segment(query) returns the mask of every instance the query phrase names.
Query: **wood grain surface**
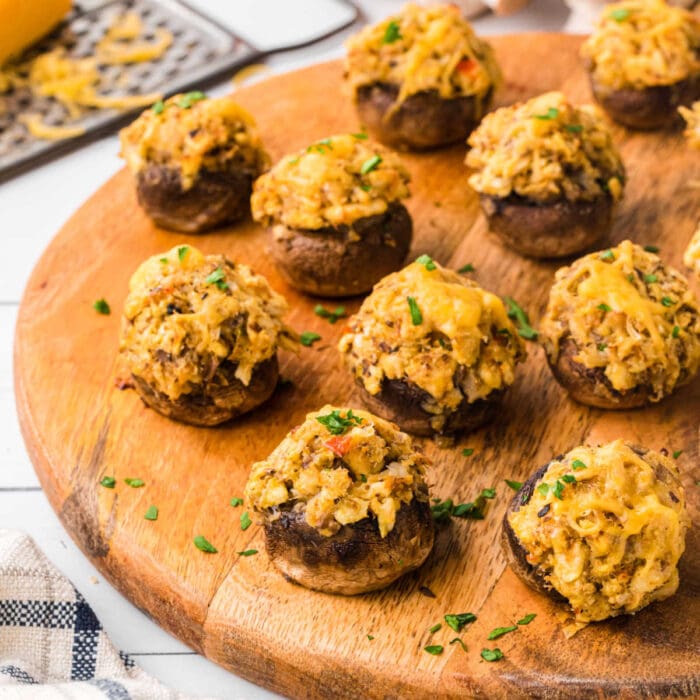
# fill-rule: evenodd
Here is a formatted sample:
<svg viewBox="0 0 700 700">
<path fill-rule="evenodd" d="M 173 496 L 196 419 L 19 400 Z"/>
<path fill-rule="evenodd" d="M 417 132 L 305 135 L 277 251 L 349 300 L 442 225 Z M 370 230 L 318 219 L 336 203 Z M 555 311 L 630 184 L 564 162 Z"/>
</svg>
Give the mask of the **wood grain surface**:
<svg viewBox="0 0 700 700">
<path fill-rule="evenodd" d="M 700 534 L 698 530 L 700 381 L 695 381 L 668 400 L 648 410 L 614 413 L 585 408 L 570 401 L 551 376 L 540 348 L 529 343 L 529 358 L 495 422 L 449 449 L 423 442 L 434 465 L 429 474 L 432 496 L 470 501 L 483 487 L 497 487 L 484 521 L 458 521 L 439 529 L 434 550 L 423 567 L 384 591 L 351 599 L 315 593 L 285 581 L 268 563 L 260 528 L 240 529 L 241 508 L 231 508 L 229 499 L 241 495 L 251 462 L 266 456 L 289 429 L 322 404 L 356 405 L 350 376 L 341 368 L 335 346 L 342 328 L 312 314 L 315 301 L 289 290 L 276 273 L 265 250 L 267 234 L 251 222 L 198 238 L 156 229 L 138 207 L 130 176 L 124 170 L 102 187 L 59 232 L 31 276 L 19 314 L 15 352 L 16 397 L 24 437 L 46 494 L 83 551 L 128 598 L 193 648 L 236 673 L 289 696 L 309 698 L 350 697 L 627 697 L 700 694 Z M 677 595 L 634 616 L 592 625 L 568 641 L 564 638 L 552 603 L 523 586 L 505 566 L 498 544 L 501 519 L 512 493 L 503 479 L 522 480 L 542 463 L 580 443 L 619 438 L 684 452 L 678 459 L 693 518 Z M 250 264 L 290 300 L 292 327 L 320 332 L 322 341 L 296 355 L 281 354 L 282 374 L 294 384 L 280 388 L 267 405 L 240 421 L 211 430 L 176 424 L 146 408 L 134 392 L 115 389 L 119 313 L 131 273 L 144 258 L 185 242 Z M 520 301 L 537 325 L 557 264 L 524 260 L 489 237 L 463 163 L 464 147 L 404 158 L 413 176 L 410 210 L 416 223 L 412 257 L 425 252 L 452 268 L 472 262 L 480 285 Z M 614 128 L 630 177 L 611 239 L 658 245 L 664 260 L 680 268 L 682 250 L 700 216 L 697 185 L 700 165 L 677 134 L 633 134 Z M 239 101 L 253 112 L 273 159 L 331 134 L 359 128 L 350 101 L 341 91 L 342 64 L 333 61 L 239 90 Z M 576 56 L 580 38 L 561 35 L 519 35 L 493 39 L 507 81 L 497 99 L 500 105 L 558 88 L 578 103 L 591 100 L 587 80 Z M 445 613 L 476 612 L 479 620 L 461 635 L 469 651 L 448 642 L 457 636 L 446 626 L 432 635 L 428 631 Z M 526 613 L 538 614 L 531 624 L 492 643 L 485 640 L 491 628 L 512 624 Z M 193 537 L 202 534 L 220 550 L 207 555 L 194 548 Z M 482 647 L 502 649 L 506 658 L 491 664 L 479 658 Z M 104 296 L 113 308 L 110 317 L 95 314 L 91 303 Z M 435 657 L 422 651 L 426 644 L 444 644 L 445 652 Z M 114 491 L 98 485 L 105 474 L 118 478 Z M 157 522 L 143 519 L 150 505 L 160 508 Z M 130 476 L 145 480 L 138 490 L 123 483 Z M 259 549 L 257 556 L 240 557 L 237 551 Z M 471 457 L 461 456 L 463 446 L 475 449 Z M 433 590 L 434 599 L 421 593 L 421 586 Z"/>
</svg>

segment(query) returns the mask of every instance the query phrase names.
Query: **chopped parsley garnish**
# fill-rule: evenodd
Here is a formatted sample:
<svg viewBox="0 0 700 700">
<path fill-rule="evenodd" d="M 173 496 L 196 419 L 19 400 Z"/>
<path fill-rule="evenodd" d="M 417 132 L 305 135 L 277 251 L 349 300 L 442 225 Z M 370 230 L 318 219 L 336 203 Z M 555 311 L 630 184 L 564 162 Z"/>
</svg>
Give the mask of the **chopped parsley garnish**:
<svg viewBox="0 0 700 700">
<path fill-rule="evenodd" d="M 600 310 L 605 312 L 609 312 L 613 310 L 612 309 L 609 305 L 605 303 L 600 303 L 596 308 Z"/>
<path fill-rule="evenodd" d="M 93 305 L 94 310 L 98 313 L 104 315 L 109 315 L 111 311 L 110 307 L 107 301 L 103 297 L 94 302 Z"/>
<path fill-rule="evenodd" d="M 634 283 L 635 279 L 635 278 L 634 274 L 631 273 L 626 276 L 628 281 L 631 283 Z"/>
<path fill-rule="evenodd" d="M 597 348 L 599 352 L 603 352 L 607 347 L 607 344 L 605 343 L 599 343 L 597 346 Z"/>
<path fill-rule="evenodd" d="M 614 252 L 610 249 L 607 250 L 600 254 L 600 259 L 608 261 L 614 261 L 615 257 Z"/>
<path fill-rule="evenodd" d="M 158 115 L 162 113 L 165 110 L 166 106 L 163 100 L 159 100 L 153 104 L 152 107 L 153 112 Z"/>
<path fill-rule="evenodd" d="M 368 139 L 368 134 L 364 132 L 353 133 L 352 135 L 355 139 L 364 140 Z"/>
<path fill-rule="evenodd" d="M 362 483 L 367 483 L 367 476 L 364 474 L 360 474 L 360 479 Z"/>
<path fill-rule="evenodd" d="M 373 635 L 369 634 L 367 634 L 367 639 L 370 641 L 374 640 L 375 637 Z"/>
<path fill-rule="evenodd" d="M 462 456 L 467 457 L 471 456 L 474 452 L 474 448 L 464 448 L 462 451 Z"/>
<path fill-rule="evenodd" d="M 116 478 L 109 476 L 104 476 L 100 482 L 100 485 L 106 488 L 110 488 L 111 489 L 115 488 L 116 482 Z"/>
<path fill-rule="evenodd" d="M 656 246 L 652 245 L 648 245 L 644 246 L 644 251 L 656 254 L 660 251 L 660 248 Z"/>
<path fill-rule="evenodd" d="M 314 307 L 314 313 L 320 317 L 327 319 L 329 323 L 334 324 L 341 318 L 345 316 L 346 312 L 345 307 L 341 306 L 336 307 L 333 311 L 329 311 L 319 304 Z"/>
<path fill-rule="evenodd" d="M 138 478 L 125 478 L 124 480 L 126 484 L 133 488 L 138 488 L 142 487 L 146 484 L 142 479 Z"/>
<path fill-rule="evenodd" d="M 240 497 L 235 497 L 231 499 L 230 504 L 233 507 L 237 507 L 243 504 L 244 503 L 244 499 Z"/>
<path fill-rule="evenodd" d="M 553 489 L 553 495 L 560 500 L 562 500 L 562 493 L 565 485 L 561 481 L 557 479 L 555 485 Z"/>
<path fill-rule="evenodd" d="M 436 624 L 432 626 L 429 630 L 430 633 L 432 634 L 438 631 L 442 628 L 442 624 L 440 623 L 436 623 Z"/>
<path fill-rule="evenodd" d="M 422 314 L 414 297 L 408 295 L 407 300 L 413 325 L 421 325 L 423 321 Z"/>
<path fill-rule="evenodd" d="M 583 125 L 579 124 L 568 124 L 564 126 L 566 130 L 572 133 L 580 133 L 583 129 Z"/>
<path fill-rule="evenodd" d="M 658 281 L 658 279 L 657 275 L 653 274 L 646 274 L 648 275 L 644 275 L 644 282 L 648 284 L 654 283 Z"/>
<path fill-rule="evenodd" d="M 185 245 L 186 246 L 181 246 L 177 248 L 178 259 L 182 262 L 189 252 L 190 248 L 189 246 Z"/>
<path fill-rule="evenodd" d="M 576 471 L 588 468 L 587 467 L 587 466 L 584 462 L 579 459 L 577 459 L 572 462 L 572 468 L 575 472 Z"/>
<path fill-rule="evenodd" d="M 535 613 L 531 613 L 526 615 L 521 619 L 517 621 L 517 625 L 528 625 L 534 618 L 535 620 L 536 615 Z"/>
<path fill-rule="evenodd" d="M 458 269 L 457 272 L 461 274 L 467 273 L 476 271 L 475 270 L 475 268 L 472 263 L 468 263 Z"/>
<path fill-rule="evenodd" d="M 159 511 L 157 506 L 151 505 L 147 510 L 144 516 L 145 520 L 156 521 L 158 518 Z"/>
<path fill-rule="evenodd" d="M 672 453 L 673 458 L 676 459 L 683 453 L 683 450 L 677 450 Z"/>
<path fill-rule="evenodd" d="M 550 107 L 545 114 L 534 115 L 534 118 L 541 120 L 552 120 L 556 119 L 559 115 L 559 110 L 556 108 Z"/>
<path fill-rule="evenodd" d="M 214 284 L 219 289 L 223 291 L 229 288 L 228 284 L 225 280 L 225 273 L 223 269 L 219 266 L 211 273 L 205 278 L 205 283 L 209 285 Z"/>
<path fill-rule="evenodd" d="M 505 479 L 504 481 L 509 487 L 515 491 L 519 491 L 522 487 L 522 482 L 513 480 Z"/>
<path fill-rule="evenodd" d="M 443 522 L 447 521 L 452 517 L 468 519 L 475 519 L 479 520 L 484 519 L 484 511 L 487 499 L 493 499 L 495 496 L 495 489 L 483 489 L 478 497 L 472 502 L 455 504 L 451 498 L 444 501 L 438 499 L 434 499 L 434 505 L 430 506 L 433 519 L 437 522 Z"/>
<path fill-rule="evenodd" d="M 382 162 L 382 158 L 378 155 L 374 155 L 363 163 L 361 167 L 360 173 L 363 175 L 367 174 L 372 171 Z"/>
<path fill-rule="evenodd" d="M 206 95 L 200 91 L 192 91 L 183 95 L 177 102 L 177 106 L 183 109 L 190 109 L 196 102 L 201 101 L 206 99 Z"/>
<path fill-rule="evenodd" d="M 515 624 L 514 626 L 498 627 L 494 629 L 490 632 L 488 636 L 488 640 L 494 640 L 506 634 L 517 630 L 517 626 Z"/>
<path fill-rule="evenodd" d="M 427 271 L 432 271 L 436 269 L 436 265 L 432 258 L 428 254 L 423 254 L 417 258 L 415 262 L 420 264 L 424 266 Z"/>
<path fill-rule="evenodd" d="M 454 643 L 459 643 L 465 653 L 469 650 L 468 649 L 466 645 L 461 638 L 458 637 L 453 639 L 448 643 L 451 645 L 456 644 Z"/>
<path fill-rule="evenodd" d="M 570 474 L 566 474 L 562 476 L 562 480 L 566 483 L 574 483 L 577 481 L 575 476 Z"/>
<path fill-rule="evenodd" d="M 505 297 L 504 300 L 507 306 L 507 313 L 508 317 L 516 321 L 518 328 L 518 334 L 525 339 L 536 339 L 538 336 L 538 332 L 531 327 L 527 313 L 510 297 Z"/>
<path fill-rule="evenodd" d="M 362 423 L 362 419 L 358 416 L 354 415 L 352 409 L 348 410 L 345 417 L 341 416 L 340 410 L 335 409 L 329 414 L 317 416 L 316 420 L 323 425 L 333 435 L 341 435 L 351 428 Z"/>
<path fill-rule="evenodd" d="M 445 623 L 452 629 L 457 632 L 460 632 L 467 624 L 471 624 L 478 619 L 476 615 L 470 612 L 455 614 L 446 614 L 444 617 Z"/>
<path fill-rule="evenodd" d="M 403 38 L 400 29 L 399 22 L 393 20 L 388 23 L 382 41 L 383 44 L 390 44 L 402 38 Z"/>
<path fill-rule="evenodd" d="M 668 296 L 664 296 L 661 300 L 661 304 L 665 307 L 669 307 L 674 305 L 676 302 L 669 297 Z"/>
<path fill-rule="evenodd" d="M 502 659 L 504 655 L 499 648 L 494 648 L 493 650 L 486 648 L 482 649 L 480 654 L 483 659 L 488 662 L 494 662 Z"/>
<path fill-rule="evenodd" d="M 609 17 L 613 19 L 619 23 L 627 19 L 630 14 L 630 10 L 626 8 L 619 8 L 610 12 Z"/>
<path fill-rule="evenodd" d="M 544 482 L 537 486 L 537 490 L 541 495 L 545 496 L 549 493 L 550 487 L 548 483 Z"/>
<path fill-rule="evenodd" d="M 194 543 L 197 548 L 201 551 L 207 553 L 216 553 L 218 552 L 217 548 L 212 545 L 203 535 L 199 535 L 194 538 Z"/>
<path fill-rule="evenodd" d="M 160 261 L 162 264 L 166 264 L 170 261 L 169 260 L 167 257 L 162 257 L 161 256 Z"/>
<path fill-rule="evenodd" d="M 428 645 L 424 647 L 424 651 L 432 655 L 439 655 L 443 653 L 444 647 L 441 645 Z"/>
<path fill-rule="evenodd" d="M 258 553 L 258 549 L 247 549 L 249 550 L 238 551 L 237 553 L 238 555 L 246 557 L 254 555 Z"/>
<path fill-rule="evenodd" d="M 240 519 L 240 526 L 242 531 L 247 530 L 251 525 L 253 523 L 247 510 L 241 514 Z"/>
<path fill-rule="evenodd" d="M 367 184 L 361 184 L 359 188 L 365 192 L 369 192 L 372 188 L 371 185 Z"/>
<path fill-rule="evenodd" d="M 672 332 L 672 337 L 674 338 L 678 338 L 680 334 L 680 327 L 676 325 L 676 326 L 673 327 Z"/>
<path fill-rule="evenodd" d="M 317 333 L 309 331 L 305 331 L 300 334 L 300 342 L 303 346 L 308 347 L 312 346 L 314 342 L 315 342 L 321 339 L 321 336 Z"/>
</svg>

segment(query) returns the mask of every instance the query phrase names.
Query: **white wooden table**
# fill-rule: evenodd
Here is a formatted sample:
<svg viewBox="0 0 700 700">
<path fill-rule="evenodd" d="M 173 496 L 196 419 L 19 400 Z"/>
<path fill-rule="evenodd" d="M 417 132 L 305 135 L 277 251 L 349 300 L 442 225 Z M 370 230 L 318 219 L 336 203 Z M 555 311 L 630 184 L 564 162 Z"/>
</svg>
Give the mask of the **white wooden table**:
<svg viewBox="0 0 700 700">
<path fill-rule="evenodd" d="M 197 696 L 258 699 L 278 697 L 220 669 L 163 631 L 108 584 L 74 544 L 51 509 L 39 485 L 20 436 L 14 401 L 12 373 L 12 348 L 17 308 L 26 282 L 43 249 L 74 210 L 123 164 L 117 157 L 118 141 L 113 135 L 0 186 L 0 201 L 2 248 L 0 268 L 0 528 L 15 528 L 28 532 L 50 558 L 86 597 L 117 647 L 132 655 L 141 666 L 174 689 Z M 333 0 L 189 0 L 191 4 L 241 32 L 262 48 L 274 46 L 324 26 L 335 25 L 345 10 Z M 573 18 L 558 0 L 536 0 L 527 10 L 506 19 L 488 15 L 473 21 L 480 34 L 496 34 L 537 30 L 587 30 L 585 23 Z M 271 58 L 268 65 L 277 73 L 342 55 L 342 43 L 347 33 L 307 49 Z M 402 5 L 400 0 L 363 0 L 359 1 L 368 20 L 376 21 Z M 209 92 L 215 94 L 227 91 L 225 84 Z"/>
</svg>

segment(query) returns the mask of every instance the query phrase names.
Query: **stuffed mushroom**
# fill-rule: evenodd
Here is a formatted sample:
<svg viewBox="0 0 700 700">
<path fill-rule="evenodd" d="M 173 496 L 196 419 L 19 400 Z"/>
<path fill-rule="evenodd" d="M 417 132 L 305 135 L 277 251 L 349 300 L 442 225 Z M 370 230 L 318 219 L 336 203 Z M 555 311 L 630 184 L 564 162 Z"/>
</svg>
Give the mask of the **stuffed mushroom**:
<svg viewBox="0 0 700 700">
<path fill-rule="evenodd" d="M 627 127 L 639 129 L 655 129 L 670 126 L 678 121 L 677 108 L 681 105 L 689 105 L 700 98 L 700 22 L 690 11 L 670 5 L 662 0 L 624 0 L 606 6 L 595 30 L 582 47 L 581 52 L 590 74 L 593 92 L 597 100 L 612 118 Z"/>
<path fill-rule="evenodd" d="M 249 211 L 249 201 L 253 182 L 269 165 L 269 158 L 262 145 L 252 117 L 229 97 L 207 98 L 202 92 L 189 92 L 161 101 L 142 113 L 132 124 L 120 132 L 121 154 L 135 178 L 139 203 L 156 224 L 168 229 L 196 233 L 243 218 Z"/>
<path fill-rule="evenodd" d="M 231 262 L 222 255 L 204 255 L 192 246 L 179 246 L 164 254 L 151 257 L 140 266 L 131 278 L 123 313 L 120 346 L 121 357 L 137 391 L 146 404 L 165 416 L 194 425 L 209 426 L 221 423 L 251 410 L 270 397 L 278 381 L 277 347 L 296 350 L 296 337 L 281 321 L 288 307 L 283 297 L 272 290 L 266 280 L 245 265 Z"/>
<path fill-rule="evenodd" d="M 572 106 L 561 93 L 551 92 L 512 106 L 499 109 L 488 115 L 468 139 L 470 149 L 466 158 L 466 165 L 473 170 L 468 182 L 478 194 L 491 231 L 519 253 L 536 258 L 562 257 L 591 247 L 607 235 L 610 229 L 615 204 L 622 198 L 625 170 L 610 133 L 593 106 Z"/>
<path fill-rule="evenodd" d="M 573 614 L 573 623 L 564 629 L 570 635 L 589 623 L 624 614 L 633 614 L 655 601 L 663 600 L 675 594 L 679 584 L 678 562 L 685 549 L 685 538 L 690 522 L 685 503 L 685 493 L 674 461 L 655 451 L 619 440 L 597 447 L 578 447 L 548 463 L 529 478 L 512 500 L 503 521 L 502 542 L 506 559 L 514 571 L 526 584 L 558 601 L 567 603 Z"/>
<path fill-rule="evenodd" d="M 319 411 L 308 415 L 304 423 L 293 429 L 266 459 L 253 465 L 245 490 L 245 499 L 260 516 L 264 529 L 267 551 L 272 562 L 287 578 L 309 588 L 329 593 L 353 595 L 383 588 L 404 574 L 420 566 L 431 551 L 434 533 L 428 490 L 424 477 L 429 461 L 396 426 L 364 411 L 326 406 Z"/>
<path fill-rule="evenodd" d="M 540 324 L 540 336 L 551 368 L 556 378 L 576 401 L 599 408 L 622 409 L 638 407 L 661 400 L 692 379 L 700 366 L 700 312 L 696 298 L 682 275 L 662 262 L 658 256 L 629 241 L 624 241 L 614 248 L 588 255 L 557 271 L 545 314 Z"/>
<path fill-rule="evenodd" d="M 501 75 L 490 45 L 477 37 L 457 6 L 448 4 L 425 7 L 410 3 L 399 13 L 377 24 L 364 29 L 347 42 L 346 73 L 361 121 L 384 143 L 400 149 L 426 149 L 463 140 L 487 111 Z"/>
<path fill-rule="evenodd" d="M 255 220 L 271 229 L 271 252 L 281 274 L 290 285 L 310 294 L 329 297 L 346 297 L 366 292 L 382 277 L 402 266 L 412 240 L 412 220 L 401 200 L 408 196 L 409 175 L 395 154 L 368 140 L 365 133 L 330 136 L 293 155 L 286 156 L 255 183 L 251 204 Z"/>
<path fill-rule="evenodd" d="M 416 262 L 382 280 L 365 300 L 357 314 L 349 319 L 347 331 L 340 339 L 339 348 L 366 404 L 374 412 L 399 424 L 403 430 L 419 435 L 452 434 L 474 430 L 492 417 L 506 389 L 515 380 L 515 367 L 526 355 L 524 344 L 508 316 L 500 298 L 454 272 L 444 268 L 427 256 L 422 256 Z"/>
</svg>

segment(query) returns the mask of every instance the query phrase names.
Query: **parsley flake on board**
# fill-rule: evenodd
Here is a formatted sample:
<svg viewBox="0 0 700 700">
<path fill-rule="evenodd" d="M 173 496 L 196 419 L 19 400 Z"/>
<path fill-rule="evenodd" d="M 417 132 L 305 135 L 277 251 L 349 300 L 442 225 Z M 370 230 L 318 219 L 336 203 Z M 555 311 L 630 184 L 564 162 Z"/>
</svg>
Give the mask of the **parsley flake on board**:
<svg viewBox="0 0 700 700">
<path fill-rule="evenodd" d="M 488 636 L 488 640 L 493 640 L 497 639 L 506 634 L 517 630 L 517 625 L 512 626 L 498 627 L 494 629 L 490 632 Z"/>
<path fill-rule="evenodd" d="M 320 423 L 333 435 L 341 435 L 351 428 L 362 423 L 362 418 L 353 414 L 352 409 L 348 410 L 345 417 L 341 416 L 340 410 L 334 409 L 328 414 L 317 416 L 316 420 Z"/>
<path fill-rule="evenodd" d="M 376 169 L 378 165 L 382 162 L 382 157 L 378 155 L 374 155 L 363 163 L 359 172 L 363 175 L 365 175 Z"/>
<path fill-rule="evenodd" d="M 96 312 L 103 315 L 108 315 L 112 312 L 108 303 L 104 298 L 100 298 L 93 303 L 93 307 Z"/>
<path fill-rule="evenodd" d="M 252 523 L 252 521 L 247 510 L 241 514 L 240 519 L 240 525 L 242 532 L 248 529 Z"/>
<path fill-rule="evenodd" d="M 515 300 L 509 297 L 505 297 L 504 300 L 507 306 L 507 316 L 515 321 L 518 328 L 518 334 L 522 337 L 531 340 L 538 338 L 538 333 L 530 324 L 528 315 L 515 301 Z"/>
<path fill-rule="evenodd" d="M 447 625 L 456 632 L 460 632 L 467 624 L 471 624 L 478 619 L 476 615 L 470 612 L 455 614 L 445 614 L 444 619 Z"/>
<path fill-rule="evenodd" d="M 461 274 L 467 273 L 476 271 L 475 270 L 475 268 L 472 263 L 468 263 L 458 269 L 457 272 Z"/>
<path fill-rule="evenodd" d="M 244 503 L 244 499 L 239 497 L 235 497 L 231 499 L 230 504 L 233 507 L 237 507 L 243 504 Z"/>
<path fill-rule="evenodd" d="M 439 522 L 444 522 L 449 521 L 452 517 L 468 519 L 475 519 L 479 520 L 484 519 L 484 511 L 487 499 L 493 499 L 495 496 L 495 489 L 490 488 L 482 490 L 478 497 L 474 501 L 455 505 L 452 499 L 446 499 L 444 502 L 439 499 L 433 499 L 435 504 L 431 506 L 431 513 L 434 521 Z"/>
<path fill-rule="evenodd" d="M 656 254 L 660 251 L 660 247 L 653 245 L 647 245 L 643 247 L 645 251 L 648 252 Z"/>
<path fill-rule="evenodd" d="M 430 628 L 429 627 L 429 631 L 432 635 L 433 634 L 438 631 L 442 628 L 442 624 L 441 623 L 437 623 Z"/>
<path fill-rule="evenodd" d="M 126 484 L 133 488 L 138 488 L 142 487 L 146 484 L 142 479 L 138 478 L 125 478 L 124 480 Z"/>
<path fill-rule="evenodd" d="M 109 476 L 104 476 L 100 482 L 100 485 L 106 488 L 114 489 L 116 484 L 116 478 Z"/>
<path fill-rule="evenodd" d="M 320 304 L 317 304 L 314 308 L 314 313 L 320 317 L 328 320 L 330 324 L 335 324 L 339 319 L 345 316 L 346 312 L 345 307 L 341 306 L 336 307 L 333 311 L 329 311 Z"/>
<path fill-rule="evenodd" d="M 456 643 L 459 643 L 465 653 L 469 650 L 468 649 L 466 645 L 461 638 L 457 637 L 456 637 L 449 642 L 450 646 Z"/>
<path fill-rule="evenodd" d="M 159 510 L 156 506 L 152 505 L 147 510 L 144 516 L 146 520 L 154 521 L 158 520 Z"/>
<path fill-rule="evenodd" d="M 502 659 L 504 656 L 502 652 L 499 648 L 494 648 L 493 650 L 486 648 L 482 649 L 480 654 L 483 659 L 488 662 L 494 662 Z"/>
<path fill-rule="evenodd" d="M 373 635 L 369 634 L 367 634 L 367 639 L 370 641 L 374 640 L 376 638 Z"/>
<path fill-rule="evenodd" d="M 352 136 L 356 139 L 360 140 L 364 140 L 368 139 L 368 134 L 364 132 L 359 132 L 357 133 L 353 133 Z"/>
<path fill-rule="evenodd" d="M 467 457 L 471 456 L 474 452 L 474 448 L 464 448 L 462 451 L 462 456 Z"/>
<path fill-rule="evenodd" d="M 300 344 L 306 347 L 310 347 L 316 342 L 321 339 L 321 336 L 317 333 L 310 331 L 305 331 L 300 334 Z"/>
<path fill-rule="evenodd" d="M 677 450 L 672 453 L 673 458 L 676 459 L 683 453 L 683 450 Z"/>
<path fill-rule="evenodd" d="M 504 481 L 509 487 L 515 491 L 519 491 L 522 487 L 522 482 L 513 480 L 505 479 Z"/>
<path fill-rule="evenodd" d="M 203 535 L 198 535 L 193 540 L 196 547 L 201 551 L 207 553 L 216 553 L 218 552 L 217 548 L 212 545 Z"/>
<path fill-rule="evenodd" d="M 237 552 L 238 555 L 246 557 L 254 555 L 258 553 L 258 549 L 250 549 L 246 550 Z"/>
<path fill-rule="evenodd" d="M 441 645 L 428 645 L 424 647 L 424 651 L 432 655 L 439 655 L 443 653 L 444 647 Z"/>
<path fill-rule="evenodd" d="M 389 44 L 393 43 L 402 38 L 403 38 L 400 29 L 399 22 L 393 20 L 388 23 L 382 41 L 383 44 Z"/>
<path fill-rule="evenodd" d="M 219 266 L 211 273 L 205 278 L 205 283 L 209 285 L 213 284 L 219 289 L 223 291 L 229 288 L 228 284 L 225 280 L 225 273 L 223 269 Z"/>
<path fill-rule="evenodd" d="M 528 625 L 531 621 L 535 619 L 537 615 L 535 613 L 531 613 L 526 615 L 521 619 L 517 621 L 517 625 Z"/>
<path fill-rule="evenodd" d="M 200 91 L 192 91 L 183 95 L 177 102 L 177 106 L 183 109 L 190 109 L 196 102 L 201 101 L 207 99 L 206 94 Z"/>
<path fill-rule="evenodd" d="M 407 300 L 408 304 L 412 322 L 413 325 L 421 325 L 423 321 L 422 314 L 418 305 L 414 297 L 408 295 Z"/>
<path fill-rule="evenodd" d="M 417 258 L 415 262 L 420 264 L 424 266 L 427 271 L 432 271 L 436 269 L 436 265 L 432 258 L 428 254 L 423 254 Z"/>
</svg>

